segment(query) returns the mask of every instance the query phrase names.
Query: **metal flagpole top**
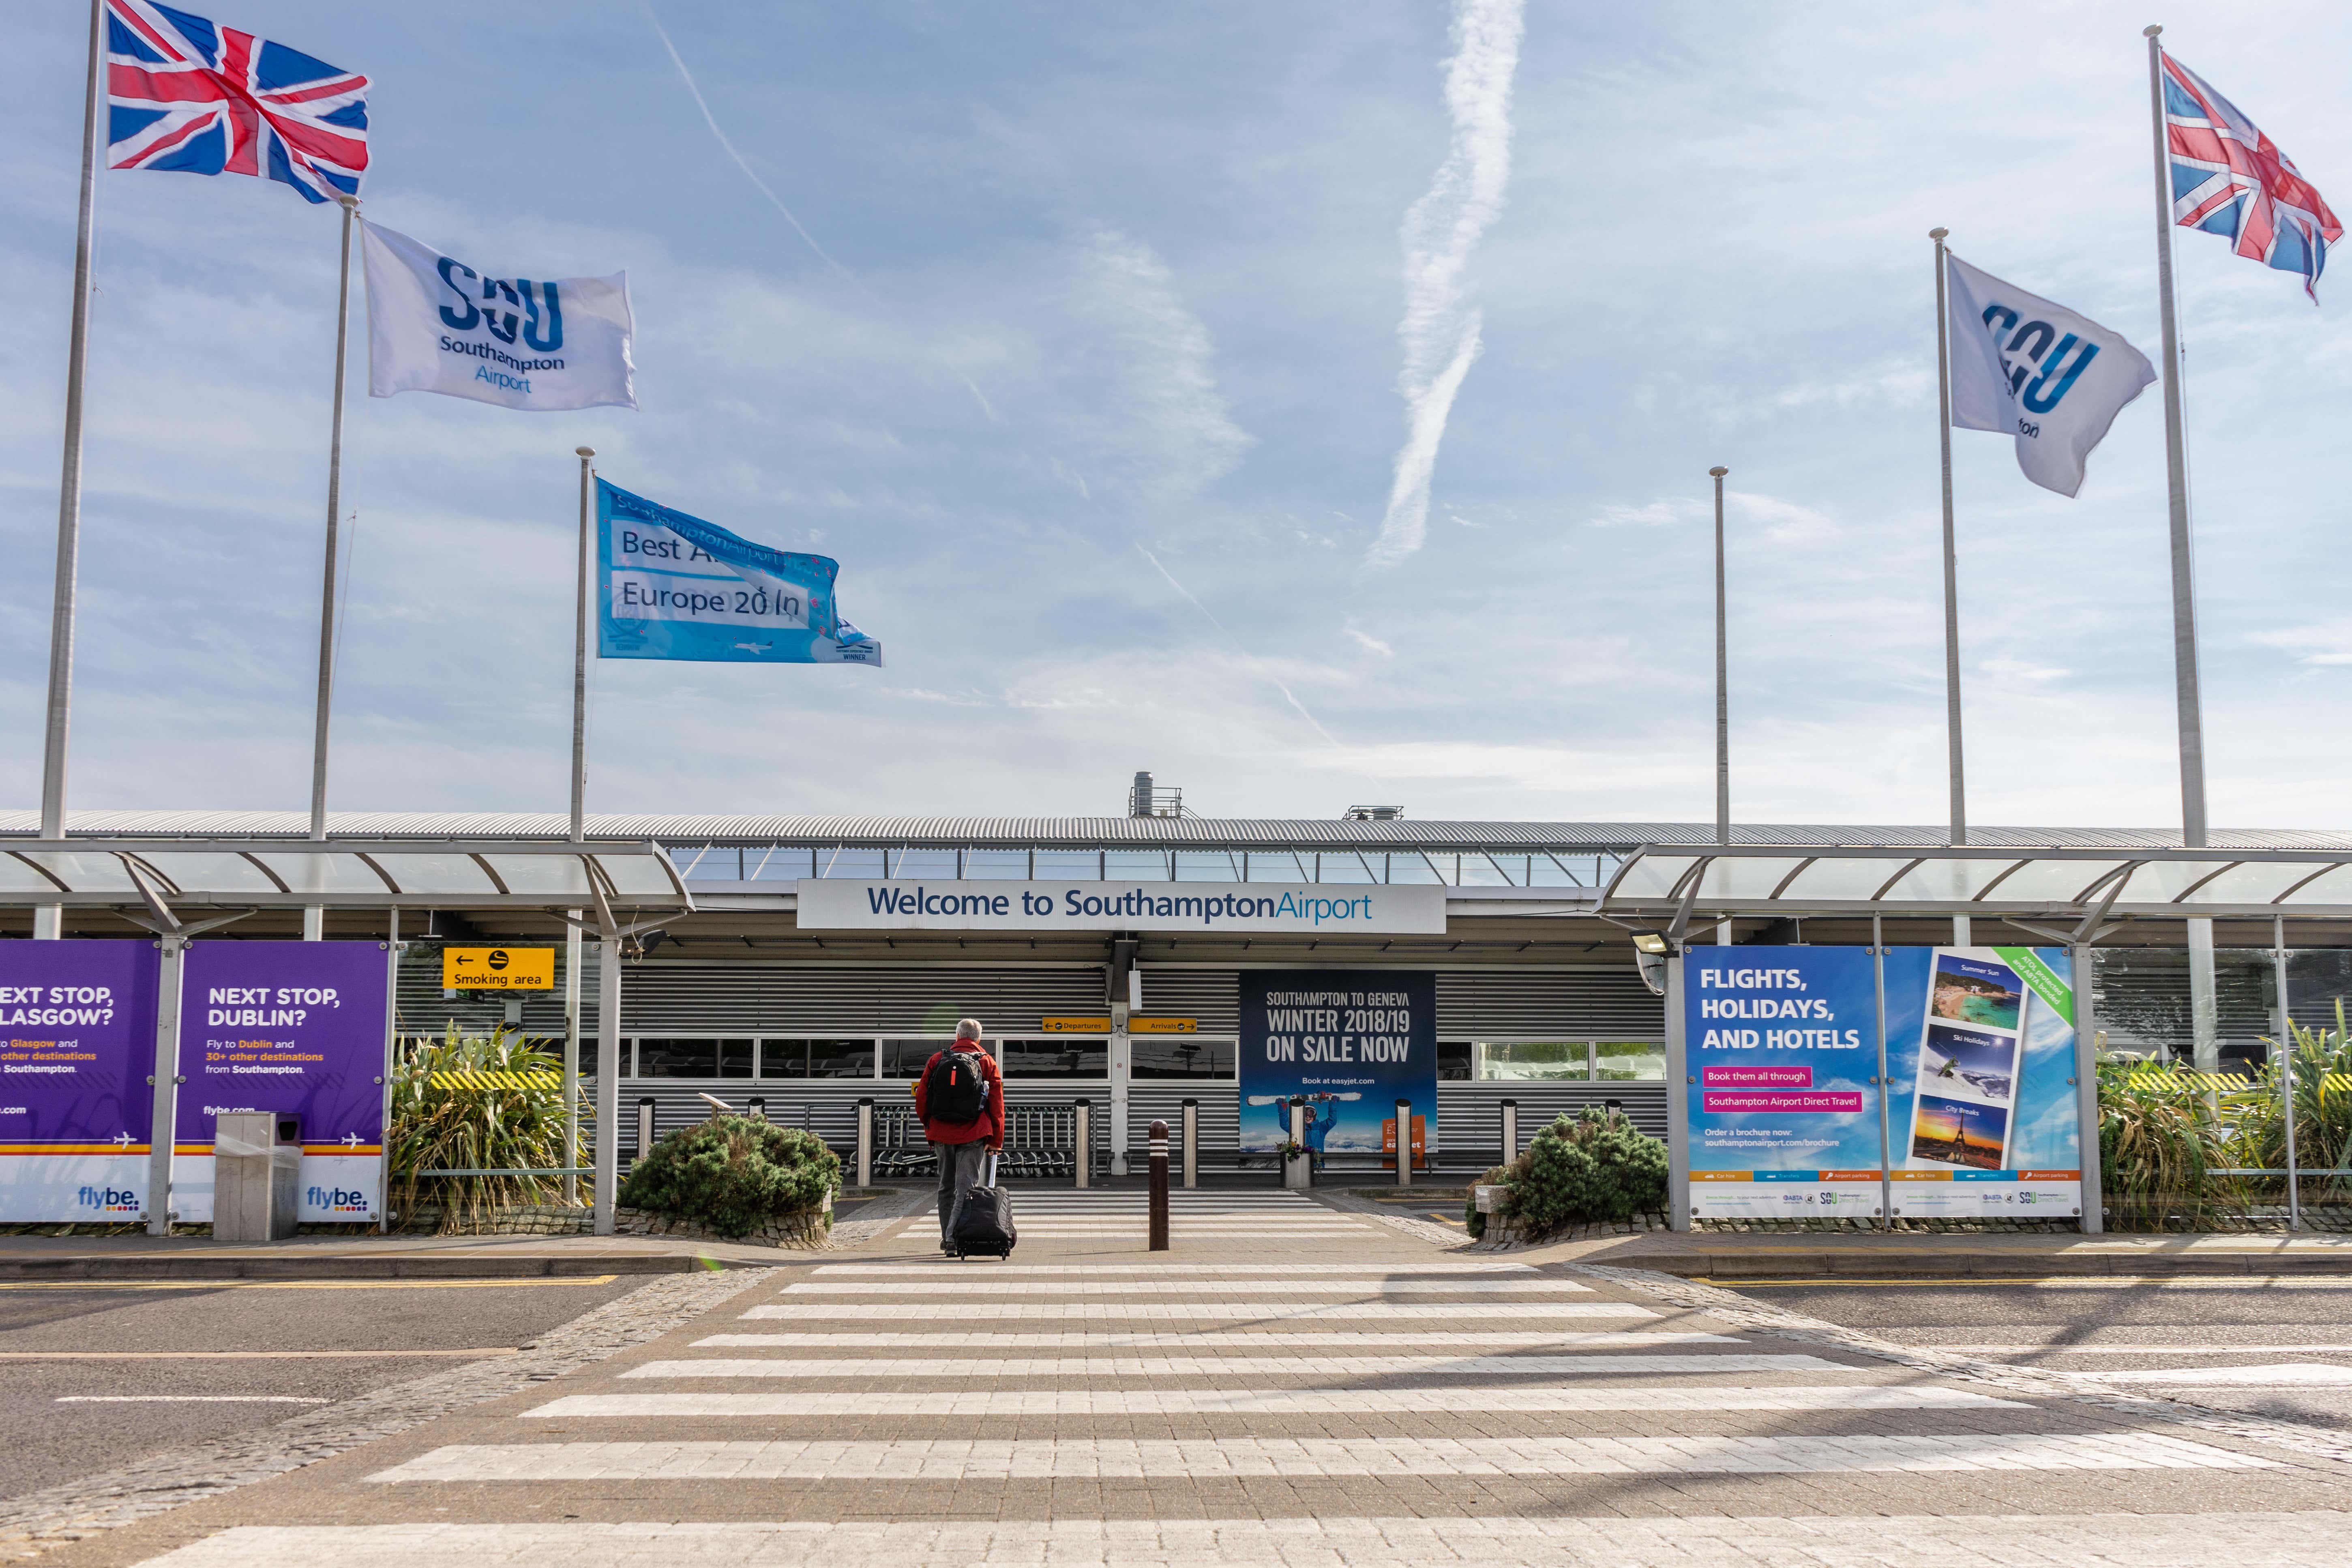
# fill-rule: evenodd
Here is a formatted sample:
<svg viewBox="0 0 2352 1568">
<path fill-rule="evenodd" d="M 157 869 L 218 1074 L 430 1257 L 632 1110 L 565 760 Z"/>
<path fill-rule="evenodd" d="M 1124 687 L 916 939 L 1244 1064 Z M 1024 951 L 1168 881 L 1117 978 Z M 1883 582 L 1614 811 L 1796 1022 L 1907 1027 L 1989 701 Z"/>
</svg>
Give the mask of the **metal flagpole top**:
<svg viewBox="0 0 2352 1568">
<path fill-rule="evenodd" d="M 1939 243 L 1948 237 L 1949 229 L 1939 226 L 1929 231 L 1928 236 L 1931 239 Z"/>
<path fill-rule="evenodd" d="M 593 448 L 583 446 L 575 449 L 576 455 L 583 458 L 592 458 L 595 455 Z"/>
<path fill-rule="evenodd" d="M 2143 29 L 2143 36 L 2151 38 L 2160 36 L 2164 30 L 2162 25 L 2150 25 Z"/>
<path fill-rule="evenodd" d="M 1710 468 L 1708 471 L 1711 477 L 1719 479 L 1727 475 L 1728 470 L 1727 467 L 1718 466 Z"/>
</svg>

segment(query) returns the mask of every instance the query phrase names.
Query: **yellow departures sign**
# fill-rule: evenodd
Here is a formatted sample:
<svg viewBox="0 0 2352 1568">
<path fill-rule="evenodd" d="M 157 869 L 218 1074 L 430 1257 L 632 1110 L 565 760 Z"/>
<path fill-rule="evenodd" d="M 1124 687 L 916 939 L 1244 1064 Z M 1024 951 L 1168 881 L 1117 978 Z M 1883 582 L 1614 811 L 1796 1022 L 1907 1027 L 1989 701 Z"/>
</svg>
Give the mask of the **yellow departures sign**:
<svg viewBox="0 0 2352 1568">
<path fill-rule="evenodd" d="M 443 948 L 443 988 L 447 989 L 498 990 L 547 990 L 554 986 L 555 955 L 553 948 L 452 946 Z"/>
</svg>

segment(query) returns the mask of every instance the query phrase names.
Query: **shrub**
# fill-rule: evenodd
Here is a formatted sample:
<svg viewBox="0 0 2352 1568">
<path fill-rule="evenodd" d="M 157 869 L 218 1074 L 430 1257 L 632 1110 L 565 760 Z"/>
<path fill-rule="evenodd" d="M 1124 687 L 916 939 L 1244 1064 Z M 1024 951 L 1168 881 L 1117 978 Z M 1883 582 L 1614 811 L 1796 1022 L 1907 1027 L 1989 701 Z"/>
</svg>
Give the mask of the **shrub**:
<svg viewBox="0 0 2352 1568">
<path fill-rule="evenodd" d="M 1638 1213 L 1662 1213 L 1667 1198 L 1668 1162 L 1665 1144 L 1639 1131 L 1622 1113 L 1589 1107 L 1573 1121 L 1563 1116 L 1538 1133 L 1507 1172 L 1510 1191 L 1506 1214 L 1529 1237 L 1544 1236 L 1572 1225 L 1624 1222 Z"/>
<path fill-rule="evenodd" d="M 441 1231 L 446 1234 L 476 1228 L 491 1211 L 518 1204 L 550 1202 L 560 1179 L 419 1176 L 436 1168 L 544 1170 L 582 1164 L 577 1151 L 566 1150 L 561 1062 L 509 1027 L 487 1035 L 465 1035 L 453 1020 L 443 1037 L 422 1037 L 402 1042 L 394 1062 L 387 1132 L 393 1205 L 403 1216 L 415 1214 L 420 1201 L 442 1203 Z"/>
<path fill-rule="evenodd" d="M 2103 1197 L 2119 1229 L 2167 1228 L 2176 1221 L 2192 1229 L 2203 1226 L 2237 1199 L 2231 1181 L 2214 1173 L 2231 1163 L 2225 1146 L 2229 1132 L 2217 1111 L 2215 1099 L 2170 1075 L 2103 1064 L 2099 1067 L 2099 1141 Z"/>
<path fill-rule="evenodd" d="M 661 1139 L 635 1163 L 617 1196 L 621 1205 L 699 1223 L 722 1237 L 741 1237 L 773 1220 L 818 1211 L 840 1184 L 840 1158 L 813 1133 L 750 1117 L 721 1116 L 673 1131 Z"/>
<path fill-rule="evenodd" d="M 2343 1202 L 2341 1178 L 2322 1176 L 2325 1185 L 2316 1190 L 2307 1184 L 2317 1173 L 2331 1173 L 2352 1162 L 2352 1028 L 2347 1028 L 2344 1002 L 2336 1003 L 2336 1027 L 2314 1029 L 2290 1020 L 2296 1141 L 2296 1168 L 2305 1174 L 2304 1201 Z M 2276 1060 L 2263 1066 L 2235 1127 L 2237 1164 L 2284 1170 L 2286 1164 L 2284 1079 Z"/>
</svg>

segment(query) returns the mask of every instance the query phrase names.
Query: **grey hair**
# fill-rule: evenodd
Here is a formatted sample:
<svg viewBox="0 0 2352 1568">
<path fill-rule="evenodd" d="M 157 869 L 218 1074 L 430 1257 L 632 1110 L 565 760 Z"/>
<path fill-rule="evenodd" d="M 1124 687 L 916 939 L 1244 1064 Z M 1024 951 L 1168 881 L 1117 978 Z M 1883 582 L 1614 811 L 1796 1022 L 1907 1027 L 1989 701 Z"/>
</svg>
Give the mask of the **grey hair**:
<svg viewBox="0 0 2352 1568">
<path fill-rule="evenodd" d="M 982 1036 L 982 1026 L 980 1021 L 974 1018 L 965 1017 L 957 1024 L 955 1037 L 960 1040 L 980 1040 Z"/>
</svg>

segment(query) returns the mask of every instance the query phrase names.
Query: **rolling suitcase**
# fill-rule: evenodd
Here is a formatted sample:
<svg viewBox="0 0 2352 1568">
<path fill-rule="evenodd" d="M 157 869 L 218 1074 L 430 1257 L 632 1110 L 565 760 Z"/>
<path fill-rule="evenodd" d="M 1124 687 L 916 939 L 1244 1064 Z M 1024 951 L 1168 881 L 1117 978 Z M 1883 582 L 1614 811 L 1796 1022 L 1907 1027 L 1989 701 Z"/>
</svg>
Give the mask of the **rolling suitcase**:
<svg viewBox="0 0 2352 1568">
<path fill-rule="evenodd" d="M 960 1258 L 977 1256 L 1008 1257 L 1018 1237 L 1008 1191 L 995 1184 L 997 1156 L 989 1156 L 982 1183 L 968 1190 L 951 1225 L 951 1239 Z"/>
</svg>

